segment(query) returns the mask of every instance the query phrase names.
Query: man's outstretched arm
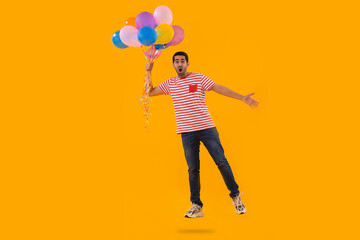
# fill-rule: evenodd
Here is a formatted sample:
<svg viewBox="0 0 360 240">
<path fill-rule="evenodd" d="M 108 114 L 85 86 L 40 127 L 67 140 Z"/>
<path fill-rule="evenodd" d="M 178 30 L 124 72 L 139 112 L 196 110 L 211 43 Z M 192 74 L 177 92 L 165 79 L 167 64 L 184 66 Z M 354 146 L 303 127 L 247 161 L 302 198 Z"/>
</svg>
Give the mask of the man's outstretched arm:
<svg viewBox="0 0 360 240">
<path fill-rule="evenodd" d="M 156 86 L 154 89 L 153 86 L 151 78 L 149 83 L 150 85 L 149 96 L 155 96 L 164 94 L 161 90 L 159 86 Z M 150 71 L 151 72 L 153 67 L 153 63 L 147 63 L 145 67 L 145 68 L 146 71 Z"/>
<path fill-rule="evenodd" d="M 228 88 L 219 84 L 215 83 L 215 84 L 211 90 L 212 90 L 217 93 L 222 95 L 240 100 L 247 104 L 253 108 L 258 106 L 256 105 L 260 104 L 255 100 L 251 98 L 251 95 L 255 94 L 253 93 L 249 94 L 244 96 L 235 92 Z"/>
<path fill-rule="evenodd" d="M 156 86 L 154 89 L 153 87 L 151 79 L 150 80 L 150 85 L 149 96 L 152 97 L 150 96 L 155 96 L 164 94 L 161 90 L 159 86 Z"/>
</svg>

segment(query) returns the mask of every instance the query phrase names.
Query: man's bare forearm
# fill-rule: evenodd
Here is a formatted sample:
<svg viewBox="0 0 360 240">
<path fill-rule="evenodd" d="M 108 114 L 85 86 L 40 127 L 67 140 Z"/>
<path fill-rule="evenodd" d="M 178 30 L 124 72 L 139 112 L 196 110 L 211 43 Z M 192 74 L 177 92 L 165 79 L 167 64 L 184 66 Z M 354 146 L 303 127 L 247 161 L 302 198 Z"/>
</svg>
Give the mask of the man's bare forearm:
<svg viewBox="0 0 360 240">
<path fill-rule="evenodd" d="M 147 63 L 145 67 L 145 69 L 148 73 L 147 79 L 149 82 L 149 95 L 150 93 L 154 88 L 153 87 L 152 79 L 149 76 L 151 75 L 153 66 L 153 63 Z"/>
<path fill-rule="evenodd" d="M 149 88 L 150 88 L 149 92 L 150 92 L 154 89 L 152 83 L 152 81 L 150 77 L 146 77 L 147 81 L 148 79 L 149 84 Z"/>
<path fill-rule="evenodd" d="M 216 84 L 213 88 L 212 90 L 222 95 L 233 98 L 240 100 L 243 100 L 244 96 L 238 93 L 237 93 L 226 87 L 218 84 Z"/>
<path fill-rule="evenodd" d="M 152 79 L 147 77 L 147 79 L 149 83 L 149 93 L 153 90 L 153 86 Z"/>
</svg>

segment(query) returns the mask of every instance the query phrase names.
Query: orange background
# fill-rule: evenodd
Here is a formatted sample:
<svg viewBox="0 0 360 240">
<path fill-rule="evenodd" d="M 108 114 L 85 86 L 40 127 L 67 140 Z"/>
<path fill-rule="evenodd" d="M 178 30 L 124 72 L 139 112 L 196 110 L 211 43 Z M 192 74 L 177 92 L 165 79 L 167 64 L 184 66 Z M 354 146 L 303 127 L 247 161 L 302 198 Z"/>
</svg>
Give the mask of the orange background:
<svg viewBox="0 0 360 240">
<path fill-rule="evenodd" d="M 359 211 L 358 144 L 358 52 L 358 10 L 353 1 L 254 1 L 223 1 L 219 2 L 171 1 L 64 1 L 40 1 L 5 3 L 1 9 L 1 78 L 2 140 L 1 149 L 2 239 L 227 239 L 356 239 Z M 236 215 L 221 175 L 205 148 L 201 145 L 201 178 L 205 217 L 200 219 L 186 219 L 182 216 L 190 206 L 187 168 L 179 135 L 175 134 L 175 116 L 170 96 L 153 97 L 152 103 L 151 130 L 146 132 L 139 100 L 142 93 L 145 59 L 137 48 L 117 49 L 111 42 L 112 34 L 123 27 L 126 19 L 144 11 L 153 12 L 158 5 L 167 5 L 173 12 L 173 24 L 180 25 L 185 30 L 185 40 L 179 45 L 165 50 L 154 65 L 153 80 L 156 85 L 176 74 L 171 63 L 173 53 L 180 50 L 186 51 L 190 58 L 189 71 L 202 72 L 216 82 L 244 95 L 253 92 L 260 106 L 253 110 L 242 102 L 211 92 L 207 93 L 207 104 L 217 126 L 225 152 L 243 194 L 242 198 L 248 211 L 245 215 Z"/>
</svg>

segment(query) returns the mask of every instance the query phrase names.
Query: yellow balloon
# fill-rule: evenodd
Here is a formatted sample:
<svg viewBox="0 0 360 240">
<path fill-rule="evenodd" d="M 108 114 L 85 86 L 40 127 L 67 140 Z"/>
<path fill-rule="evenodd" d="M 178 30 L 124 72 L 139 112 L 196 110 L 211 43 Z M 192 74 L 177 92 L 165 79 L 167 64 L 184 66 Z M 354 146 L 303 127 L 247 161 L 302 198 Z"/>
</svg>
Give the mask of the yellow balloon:
<svg viewBox="0 0 360 240">
<path fill-rule="evenodd" d="M 157 35 L 157 39 L 155 43 L 156 44 L 165 44 L 169 42 L 173 39 L 174 35 L 174 31 L 171 25 L 167 24 L 163 23 L 165 24 L 162 24 L 158 25 L 155 29 Z"/>
</svg>

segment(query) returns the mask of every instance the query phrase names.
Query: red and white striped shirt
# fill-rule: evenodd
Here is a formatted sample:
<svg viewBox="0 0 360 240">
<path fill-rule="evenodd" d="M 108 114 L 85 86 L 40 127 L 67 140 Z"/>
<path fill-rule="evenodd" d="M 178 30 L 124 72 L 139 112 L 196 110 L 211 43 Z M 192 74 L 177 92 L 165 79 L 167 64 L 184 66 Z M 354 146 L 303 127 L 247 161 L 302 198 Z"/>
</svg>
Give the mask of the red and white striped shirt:
<svg viewBox="0 0 360 240">
<path fill-rule="evenodd" d="M 162 92 L 166 95 L 171 95 L 173 102 L 176 116 L 177 134 L 187 132 L 202 130 L 214 127 L 216 127 L 205 103 L 205 91 L 210 91 L 215 84 L 216 83 L 201 73 L 191 73 L 182 79 L 179 76 L 171 78 L 161 83 L 159 86 Z"/>
</svg>

